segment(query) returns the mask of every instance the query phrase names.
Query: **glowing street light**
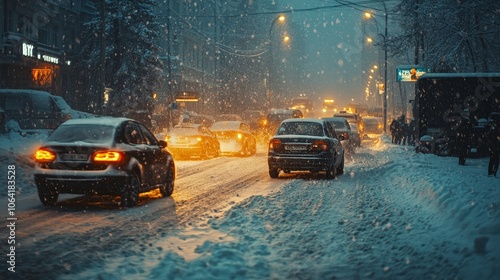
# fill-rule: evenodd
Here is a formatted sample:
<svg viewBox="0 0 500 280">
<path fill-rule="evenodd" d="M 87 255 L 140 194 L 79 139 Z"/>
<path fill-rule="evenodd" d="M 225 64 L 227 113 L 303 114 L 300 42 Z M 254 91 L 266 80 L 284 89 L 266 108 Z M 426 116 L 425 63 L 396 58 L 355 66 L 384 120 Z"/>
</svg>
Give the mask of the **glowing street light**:
<svg viewBox="0 0 500 280">
<path fill-rule="evenodd" d="M 384 133 L 386 133 L 387 119 L 387 66 L 388 62 L 387 57 L 387 48 L 388 26 L 388 17 L 387 8 L 385 2 L 383 2 L 385 17 L 385 24 L 383 40 L 384 56 L 384 68 L 383 101 L 383 111 Z M 373 14 L 369 12 L 365 12 L 363 16 L 367 19 L 371 19 L 375 22 L 377 29 L 377 33 L 379 33 L 379 28 L 378 23 Z M 367 42 L 371 43 L 372 42 L 367 39 Z"/>
<path fill-rule="evenodd" d="M 271 106 L 272 87 L 271 82 L 272 84 L 272 66 L 273 62 L 272 33 L 273 27 L 275 26 L 276 22 L 284 23 L 286 21 L 286 17 L 284 15 L 280 15 L 274 19 L 271 24 L 268 31 L 269 39 L 269 58 L 268 73 L 268 77 L 269 81 L 266 83 L 267 87 L 267 104 L 269 110 Z M 287 35 L 281 39 L 285 42 L 288 42 L 291 38 Z"/>
</svg>

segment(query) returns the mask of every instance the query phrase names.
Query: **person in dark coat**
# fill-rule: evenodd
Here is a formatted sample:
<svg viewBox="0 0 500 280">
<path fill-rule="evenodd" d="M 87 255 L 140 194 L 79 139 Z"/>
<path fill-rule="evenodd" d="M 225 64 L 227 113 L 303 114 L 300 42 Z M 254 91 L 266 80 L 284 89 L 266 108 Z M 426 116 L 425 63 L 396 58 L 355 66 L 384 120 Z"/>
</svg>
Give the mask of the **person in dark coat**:
<svg viewBox="0 0 500 280">
<path fill-rule="evenodd" d="M 500 154 L 500 122 L 498 119 L 495 121 L 491 121 L 487 124 L 486 129 L 486 139 L 488 148 L 489 156 L 488 172 L 488 176 L 497 176 L 497 172 L 499 168 Z"/>
<path fill-rule="evenodd" d="M 412 118 L 410 121 L 409 126 L 409 130 L 408 139 L 409 145 L 414 146 L 415 146 L 416 140 L 416 123 L 415 119 Z"/>
<path fill-rule="evenodd" d="M 397 130 L 399 126 L 399 122 L 394 118 L 391 123 L 390 126 L 390 130 L 392 139 L 392 143 L 395 144 L 396 144 L 397 140 Z"/>
<path fill-rule="evenodd" d="M 470 139 L 472 132 L 473 127 L 471 122 L 469 118 L 469 112 L 467 108 L 462 112 L 460 121 L 457 128 L 457 146 L 459 162 L 459 165 L 464 165 L 467 157 L 469 146 Z"/>
</svg>

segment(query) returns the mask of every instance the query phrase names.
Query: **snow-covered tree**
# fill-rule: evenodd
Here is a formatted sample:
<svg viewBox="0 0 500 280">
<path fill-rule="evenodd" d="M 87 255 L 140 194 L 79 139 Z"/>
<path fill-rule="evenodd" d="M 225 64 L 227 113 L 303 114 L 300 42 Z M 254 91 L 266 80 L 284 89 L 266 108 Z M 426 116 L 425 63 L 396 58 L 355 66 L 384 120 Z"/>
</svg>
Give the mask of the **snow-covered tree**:
<svg viewBox="0 0 500 280">
<path fill-rule="evenodd" d="M 408 55 L 408 49 L 412 52 L 413 59 L 412 63 L 416 63 L 430 67 L 434 72 L 487 72 L 500 70 L 500 44 L 499 40 L 500 34 L 500 3 L 496 0 L 479 0 L 475 1 L 457 0 L 402 0 L 395 10 L 397 17 L 402 16 L 400 22 L 401 32 L 388 38 L 388 46 L 390 53 L 397 55 Z"/>
<path fill-rule="evenodd" d="M 153 108 L 153 91 L 158 88 L 162 81 L 162 63 L 159 56 L 161 51 L 158 42 L 160 35 L 160 24 L 157 13 L 156 5 L 154 0 L 143 0 L 139 1 L 131 0 L 105 0 L 105 30 L 104 34 L 105 46 L 105 86 L 112 89 L 109 99 L 108 114 L 119 116 L 129 116 L 136 112 L 151 112 Z M 102 34 L 100 27 L 101 22 L 100 15 L 96 14 L 92 20 L 87 23 L 89 39 L 94 38 L 94 40 L 89 40 L 82 53 L 85 64 L 91 69 L 100 69 L 100 39 Z"/>
</svg>

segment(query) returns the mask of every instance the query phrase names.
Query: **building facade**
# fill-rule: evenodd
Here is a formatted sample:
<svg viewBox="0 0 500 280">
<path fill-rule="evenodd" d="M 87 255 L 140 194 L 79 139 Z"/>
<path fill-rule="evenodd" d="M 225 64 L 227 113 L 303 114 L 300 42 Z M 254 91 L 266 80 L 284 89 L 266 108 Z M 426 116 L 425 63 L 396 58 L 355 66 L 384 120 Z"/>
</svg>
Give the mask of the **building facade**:
<svg viewBox="0 0 500 280">
<path fill-rule="evenodd" d="M 3 19 L 0 23 L 0 70 L 0 88 L 13 88 L 34 89 L 46 91 L 56 95 L 62 96 L 74 107 L 80 109 L 87 109 L 76 105 L 82 104 L 82 96 L 87 94 L 85 89 L 87 85 L 85 79 L 75 79 L 75 70 L 72 64 L 73 59 L 77 57 L 80 46 L 78 39 L 82 24 L 96 9 L 92 0 L 64 0 L 42 1 L 18 0 L 0 0 L 0 13 Z"/>
</svg>

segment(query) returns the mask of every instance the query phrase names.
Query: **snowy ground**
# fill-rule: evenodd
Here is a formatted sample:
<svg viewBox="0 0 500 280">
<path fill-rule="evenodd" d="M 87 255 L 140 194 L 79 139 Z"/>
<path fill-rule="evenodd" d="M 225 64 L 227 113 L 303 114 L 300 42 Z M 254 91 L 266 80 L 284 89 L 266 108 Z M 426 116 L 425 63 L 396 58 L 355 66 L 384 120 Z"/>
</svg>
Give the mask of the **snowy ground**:
<svg viewBox="0 0 500 280">
<path fill-rule="evenodd" d="M 140 254 L 115 254 L 96 265 L 60 274 L 59 279 L 324 279 L 500 279 L 500 178 L 487 177 L 487 158 L 468 159 L 465 166 L 458 166 L 457 158 L 415 154 L 412 147 L 391 145 L 385 137 L 375 143 L 368 143 L 346 162 L 346 173 L 332 181 L 319 177 L 300 174 L 274 180 L 268 179 L 266 166 L 262 168 L 265 180 L 281 183 L 281 187 L 268 193 L 250 196 L 207 220 L 206 224 L 187 226 L 167 236 L 152 240 Z M 0 180 L 6 182 L 7 165 L 15 163 L 20 174 L 17 182 L 19 195 L 34 191 L 29 173 L 31 163 L 27 158 L 40 138 L 9 135 L 0 137 L 0 165 L 3 169 Z M 485 250 L 475 247 L 475 240 L 487 239 Z M 0 194 L 2 213 L 7 206 L 5 192 Z M 135 215 L 149 208 L 128 210 L 129 215 Z M 180 167 L 198 164 L 194 162 L 179 162 Z M 6 266 L 4 258 L 1 276 L 5 275 Z M 40 265 L 51 261 L 40 258 Z M 16 279 L 24 279 L 20 273 L 15 275 Z M 228 178 L 232 170 L 227 169 Z"/>
</svg>

